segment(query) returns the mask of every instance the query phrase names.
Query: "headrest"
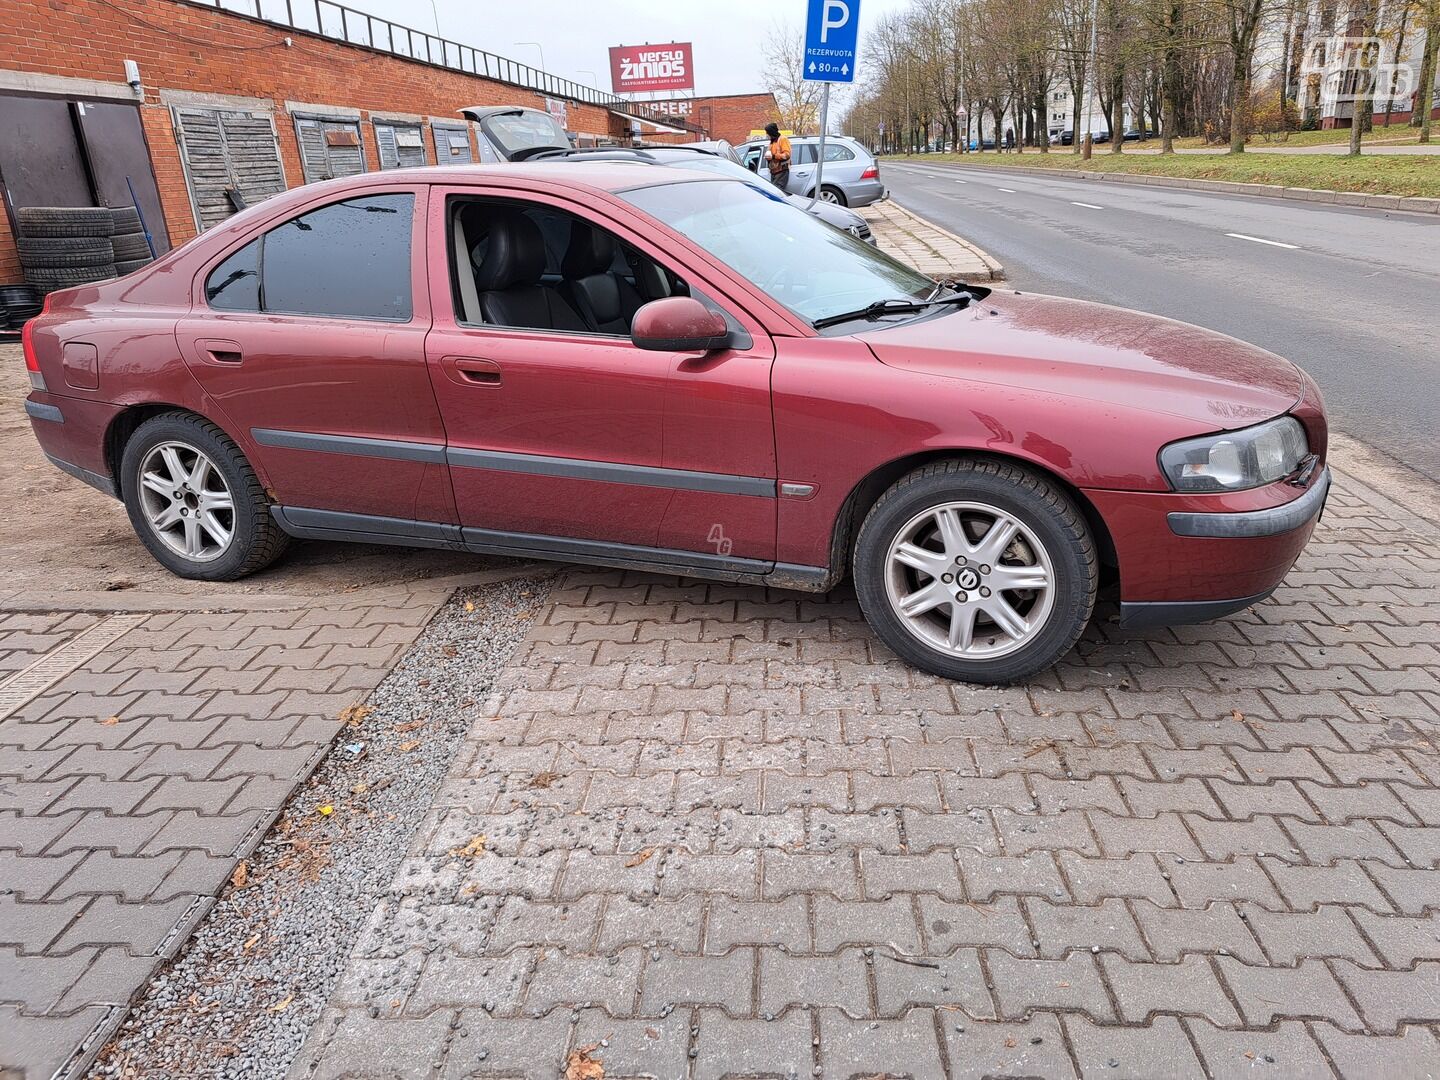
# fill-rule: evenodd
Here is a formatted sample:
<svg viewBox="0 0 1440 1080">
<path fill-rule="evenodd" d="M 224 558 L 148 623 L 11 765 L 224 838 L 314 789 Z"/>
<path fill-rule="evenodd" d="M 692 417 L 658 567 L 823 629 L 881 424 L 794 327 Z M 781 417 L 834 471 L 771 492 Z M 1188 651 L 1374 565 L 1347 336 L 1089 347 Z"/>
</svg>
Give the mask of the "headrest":
<svg viewBox="0 0 1440 1080">
<path fill-rule="evenodd" d="M 573 220 L 568 248 L 563 260 L 562 273 L 567 279 L 576 279 L 609 271 L 614 261 L 616 244 L 610 234 L 578 220 Z"/>
<path fill-rule="evenodd" d="M 545 269 L 545 249 L 542 235 L 537 225 L 518 211 L 504 211 L 489 219 L 482 257 L 476 265 L 476 288 L 483 292 L 539 283 Z"/>
</svg>

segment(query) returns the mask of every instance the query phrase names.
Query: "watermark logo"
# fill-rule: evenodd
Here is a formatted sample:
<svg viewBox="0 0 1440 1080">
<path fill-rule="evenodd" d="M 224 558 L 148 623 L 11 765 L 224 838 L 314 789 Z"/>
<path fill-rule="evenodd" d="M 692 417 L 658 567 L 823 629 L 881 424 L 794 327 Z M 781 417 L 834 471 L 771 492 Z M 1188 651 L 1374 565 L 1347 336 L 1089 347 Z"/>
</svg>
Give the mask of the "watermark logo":
<svg viewBox="0 0 1440 1080">
<path fill-rule="evenodd" d="M 1337 35 L 1313 43 L 1302 64 L 1302 82 L 1311 77 L 1323 87 L 1324 98 L 1339 103 L 1353 103 L 1369 101 L 1382 108 L 1387 99 L 1399 103 L 1408 101 L 1418 82 L 1416 73 L 1408 63 L 1384 60 L 1388 48 L 1379 37 Z M 1393 57 L 1393 46 L 1388 50 Z"/>
<path fill-rule="evenodd" d="M 723 524 L 717 523 L 712 525 L 707 536 L 707 541 L 714 546 L 718 554 L 722 556 L 729 556 L 733 549 L 733 541 L 725 535 Z"/>
</svg>

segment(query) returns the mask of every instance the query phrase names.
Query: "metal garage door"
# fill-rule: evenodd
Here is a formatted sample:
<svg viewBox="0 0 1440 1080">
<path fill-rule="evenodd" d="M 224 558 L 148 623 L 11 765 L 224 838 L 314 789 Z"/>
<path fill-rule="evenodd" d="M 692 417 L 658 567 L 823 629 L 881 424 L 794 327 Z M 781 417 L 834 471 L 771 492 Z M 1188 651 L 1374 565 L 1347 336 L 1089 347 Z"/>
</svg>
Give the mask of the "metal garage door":
<svg viewBox="0 0 1440 1080">
<path fill-rule="evenodd" d="M 295 123 L 305 181 L 309 182 L 359 174 L 366 171 L 360 126 L 359 122 L 297 117 Z"/>
<path fill-rule="evenodd" d="M 418 125 L 392 123 L 376 121 L 374 125 L 379 163 L 382 169 L 425 165 L 427 163 L 423 129 Z"/>
<path fill-rule="evenodd" d="M 256 203 L 286 188 L 272 119 L 269 114 L 175 106 L 172 111 L 197 225 L 202 231 L 225 220 L 239 208 Z"/>
<path fill-rule="evenodd" d="M 457 164 L 474 162 L 474 158 L 472 146 L 468 130 L 464 126 L 458 125 L 452 126 L 436 124 L 431 124 L 436 147 L 437 159 L 438 164 Z"/>
</svg>

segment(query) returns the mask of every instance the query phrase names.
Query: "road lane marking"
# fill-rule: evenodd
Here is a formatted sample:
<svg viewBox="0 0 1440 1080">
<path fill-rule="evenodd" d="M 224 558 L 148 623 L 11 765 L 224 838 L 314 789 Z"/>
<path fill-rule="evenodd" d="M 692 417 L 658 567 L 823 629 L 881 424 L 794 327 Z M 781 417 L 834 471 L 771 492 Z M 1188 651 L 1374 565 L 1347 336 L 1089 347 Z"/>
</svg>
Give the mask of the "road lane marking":
<svg viewBox="0 0 1440 1080">
<path fill-rule="evenodd" d="M 1298 245 L 1295 245 L 1238 233 L 1226 233 L 1227 236 L 1270 246 L 1293 250 L 1298 249 Z"/>
<path fill-rule="evenodd" d="M 1072 201 L 1072 205 L 1093 209 L 1104 209 L 1103 207 L 1098 205 L 1075 201 Z"/>
<path fill-rule="evenodd" d="M 959 184 L 966 184 L 969 182 L 962 180 L 956 179 L 952 182 Z"/>
<path fill-rule="evenodd" d="M 1014 189 L 1010 189 L 1002 187 L 998 187 L 997 190 L 1002 192 L 1011 193 L 1016 193 Z"/>
</svg>

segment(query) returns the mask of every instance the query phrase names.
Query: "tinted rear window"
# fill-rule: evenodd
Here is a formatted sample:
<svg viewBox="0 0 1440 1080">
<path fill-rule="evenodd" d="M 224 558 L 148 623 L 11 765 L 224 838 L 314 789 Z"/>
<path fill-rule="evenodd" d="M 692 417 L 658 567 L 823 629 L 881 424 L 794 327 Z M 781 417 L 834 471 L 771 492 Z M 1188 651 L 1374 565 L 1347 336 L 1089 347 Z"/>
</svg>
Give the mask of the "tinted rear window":
<svg viewBox="0 0 1440 1080">
<path fill-rule="evenodd" d="M 206 279 L 205 294 L 209 306 L 216 309 L 230 311 L 255 312 L 259 310 L 259 255 L 260 241 L 256 240 L 237 251 L 216 267 Z"/>
</svg>

